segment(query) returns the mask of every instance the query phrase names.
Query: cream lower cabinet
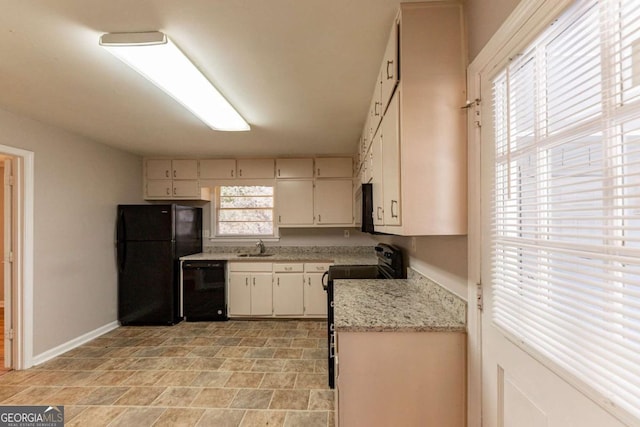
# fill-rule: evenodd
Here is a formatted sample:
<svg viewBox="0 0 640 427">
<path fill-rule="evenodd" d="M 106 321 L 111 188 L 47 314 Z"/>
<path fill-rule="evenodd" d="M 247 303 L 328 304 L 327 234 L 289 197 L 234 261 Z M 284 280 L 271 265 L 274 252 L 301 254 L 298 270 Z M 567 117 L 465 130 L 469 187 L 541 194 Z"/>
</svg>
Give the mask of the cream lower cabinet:
<svg viewBox="0 0 640 427">
<path fill-rule="evenodd" d="M 373 427 L 401 426 L 406 427 L 436 426 L 441 427 L 462 427 L 466 425 L 466 334 L 462 332 L 341 332 L 336 333 L 336 425 L 340 427 L 362 426 Z"/>
<path fill-rule="evenodd" d="M 246 317 L 284 317 L 301 318 L 306 317 L 321 318 L 327 316 L 327 296 L 322 287 L 321 279 L 323 274 L 331 264 L 326 262 L 314 263 L 290 262 L 286 263 L 254 262 L 230 262 L 228 266 L 229 270 L 227 292 L 229 316 Z"/>
<path fill-rule="evenodd" d="M 320 317 L 327 317 L 327 294 L 322 285 L 322 276 L 328 269 L 331 263 L 304 263 L 304 312 L 305 316 Z"/>
<path fill-rule="evenodd" d="M 228 296 L 228 310 L 230 316 L 271 316 L 273 313 L 273 303 L 272 282 L 273 280 L 271 263 L 229 263 Z"/>
<path fill-rule="evenodd" d="M 304 290 L 303 263 L 273 263 L 273 313 L 277 316 L 302 316 L 304 313 L 304 303 L 303 294 Z"/>
</svg>

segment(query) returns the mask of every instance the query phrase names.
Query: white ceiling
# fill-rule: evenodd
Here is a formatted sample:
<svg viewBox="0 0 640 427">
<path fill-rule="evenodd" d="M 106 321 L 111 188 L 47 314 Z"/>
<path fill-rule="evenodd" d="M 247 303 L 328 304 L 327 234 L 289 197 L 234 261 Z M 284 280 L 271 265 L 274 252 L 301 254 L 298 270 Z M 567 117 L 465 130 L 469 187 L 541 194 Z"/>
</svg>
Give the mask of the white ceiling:
<svg viewBox="0 0 640 427">
<path fill-rule="evenodd" d="M 363 125 L 386 40 L 400 0 L 7 0 L 3 0 L 0 15 L 0 108 L 19 113 L 104 143 L 141 155 L 218 156 L 247 156 L 331 154 L 354 153 Z M 179 46 L 250 123 L 252 131 L 235 133 L 213 131 L 157 88 L 98 46 L 99 36 L 106 32 L 129 32 L 162 30 Z"/>
</svg>

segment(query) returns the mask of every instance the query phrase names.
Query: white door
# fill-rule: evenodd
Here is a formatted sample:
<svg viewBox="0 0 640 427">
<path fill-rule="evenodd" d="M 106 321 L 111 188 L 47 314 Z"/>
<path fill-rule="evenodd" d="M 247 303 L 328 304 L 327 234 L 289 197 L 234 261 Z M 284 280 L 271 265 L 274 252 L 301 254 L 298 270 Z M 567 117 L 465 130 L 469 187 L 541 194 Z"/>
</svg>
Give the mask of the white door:
<svg viewBox="0 0 640 427">
<path fill-rule="evenodd" d="M 481 110 L 482 124 L 480 136 L 480 191 L 479 200 L 482 219 L 480 233 L 481 246 L 478 254 L 469 254 L 481 259 L 481 282 L 483 286 L 483 311 L 481 316 L 482 356 L 482 427 L 540 427 L 544 426 L 615 427 L 626 425 L 604 409 L 576 387 L 558 375 L 536 357 L 513 342 L 494 325 L 491 314 L 493 308 L 491 266 L 491 204 L 493 185 L 494 147 L 491 82 L 483 75 L 480 80 L 482 89 L 482 106 Z"/>
<path fill-rule="evenodd" d="M 12 368 L 13 364 L 13 313 L 12 309 L 13 297 L 13 236 L 13 177 L 12 158 L 4 159 L 4 252 L 3 264 L 4 266 L 4 368 Z"/>
</svg>

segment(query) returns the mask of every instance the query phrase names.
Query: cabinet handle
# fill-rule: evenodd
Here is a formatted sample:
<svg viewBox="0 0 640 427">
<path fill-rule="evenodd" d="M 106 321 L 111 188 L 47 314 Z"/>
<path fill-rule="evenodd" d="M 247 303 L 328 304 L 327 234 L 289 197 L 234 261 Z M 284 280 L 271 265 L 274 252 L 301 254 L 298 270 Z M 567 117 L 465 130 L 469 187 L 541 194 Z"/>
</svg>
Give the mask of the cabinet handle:
<svg viewBox="0 0 640 427">
<path fill-rule="evenodd" d="M 248 286 L 249 285 L 248 281 L 248 277 L 246 277 L 245 280 L 245 285 Z"/>
<path fill-rule="evenodd" d="M 176 170 L 173 170 L 173 177 L 176 178 L 177 178 L 177 175 Z"/>
<path fill-rule="evenodd" d="M 239 177 L 242 177 L 242 169 L 239 169 Z"/>
<path fill-rule="evenodd" d="M 234 171 L 232 168 L 231 172 L 231 176 L 233 179 L 234 175 Z"/>
<path fill-rule="evenodd" d="M 394 204 L 395 204 L 397 208 L 398 202 L 395 200 L 391 200 L 391 217 L 394 218 L 398 218 L 398 217 L 397 213 L 394 213 Z"/>
<path fill-rule="evenodd" d="M 280 177 L 281 175 L 280 169 L 277 169 L 277 176 Z"/>
<path fill-rule="evenodd" d="M 280 279 L 278 276 L 277 281 L 277 286 L 280 286 Z"/>
<path fill-rule="evenodd" d="M 317 176 L 320 176 L 321 175 L 320 170 L 320 168 L 318 168 L 317 171 Z"/>
<path fill-rule="evenodd" d="M 174 186 L 173 191 L 173 195 L 176 196 L 177 194 L 176 188 Z"/>
<path fill-rule="evenodd" d="M 318 221 L 320 224 L 321 220 L 321 216 L 319 213 L 318 217 Z"/>
<path fill-rule="evenodd" d="M 166 189 L 166 195 L 169 196 L 171 195 L 171 190 L 168 186 Z"/>
<path fill-rule="evenodd" d="M 393 78 L 393 75 L 390 75 L 389 70 L 389 66 L 393 64 L 394 61 L 387 61 L 386 71 L 387 77 L 388 80 Z"/>
<path fill-rule="evenodd" d="M 256 284 L 256 280 L 254 276 L 253 278 L 253 284 L 254 288 Z"/>
<path fill-rule="evenodd" d="M 308 277 L 308 285 L 311 286 L 311 277 Z"/>
<path fill-rule="evenodd" d="M 382 208 L 378 206 L 377 209 L 377 218 L 378 220 L 382 220 L 382 218 L 381 214 Z"/>
<path fill-rule="evenodd" d="M 375 116 L 379 116 L 381 114 L 378 111 L 378 106 L 380 105 L 381 107 L 381 103 L 380 103 L 376 101 L 374 105 L 374 114 Z"/>
<path fill-rule="evenodd" d="M 170 173 L 169 170 L 165 170 L 165 177 L 168 178 L 170 177 Z"/>
</svg>

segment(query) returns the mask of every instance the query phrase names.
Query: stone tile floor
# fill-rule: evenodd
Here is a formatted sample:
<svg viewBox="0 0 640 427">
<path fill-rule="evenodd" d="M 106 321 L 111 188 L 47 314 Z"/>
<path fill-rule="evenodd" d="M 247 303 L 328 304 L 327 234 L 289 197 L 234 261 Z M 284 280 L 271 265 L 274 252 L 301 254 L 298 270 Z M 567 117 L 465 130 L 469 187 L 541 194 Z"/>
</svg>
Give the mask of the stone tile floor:
<svg viewBox="0 0 640 427">
<path fill-rule="evenodd" d="M 39 366 L 23 371 L 12 371 L 0 377 L 0 405 L 65 405 L 65 426 L 241 426 L 330 427 L 334 425 L 333 391 L 328 389 L 326 375 L 326 322 L 282 320 L 275 321 L 184 322 L 171 327 L 121 327 Z"/>
</svg>

